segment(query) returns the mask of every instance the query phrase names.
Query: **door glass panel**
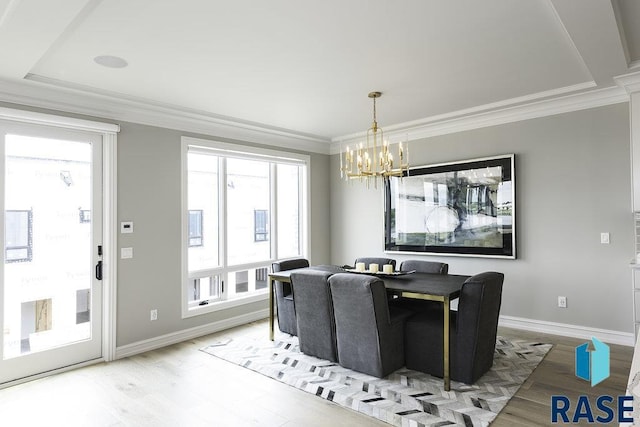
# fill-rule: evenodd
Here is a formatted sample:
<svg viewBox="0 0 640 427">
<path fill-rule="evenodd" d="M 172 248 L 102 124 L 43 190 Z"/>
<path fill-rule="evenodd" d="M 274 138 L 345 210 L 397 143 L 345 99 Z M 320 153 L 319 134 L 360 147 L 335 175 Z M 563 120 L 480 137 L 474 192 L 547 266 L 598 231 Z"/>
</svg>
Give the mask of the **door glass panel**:
<svg viewBox="0 0 640 427">
<path fill-rule="evenodd" d="M 92 148 L 90 143 L 68 141 L 12 135 L 5 135 L 5 172 L 4 313 L 3 358 L 8 359 L 61 346 L 91 338 L 92 240 L 91 220 L 92 192 Z"/>
</svg>

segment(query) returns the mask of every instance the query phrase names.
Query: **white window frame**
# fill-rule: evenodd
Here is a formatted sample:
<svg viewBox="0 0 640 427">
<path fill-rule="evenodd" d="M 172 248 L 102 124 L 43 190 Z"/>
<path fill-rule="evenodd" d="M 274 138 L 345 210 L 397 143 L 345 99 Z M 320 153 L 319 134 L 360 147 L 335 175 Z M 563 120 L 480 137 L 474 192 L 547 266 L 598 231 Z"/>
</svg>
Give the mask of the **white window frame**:
<svg viewBox="0 0 640 427">
<path fill-rule="evenodd" d="M 301 154 L 189 137 L 181 137 L 181 198 L 182 236 L 181 240 L 182 288 L 182 319 L 268 299 L 268 287 L 263 291 L 246 296 L 227 300 L 213 301 L 203 306 L 190 304 L 188 298 L 189 282 L 193 278 L 188 269 L 188 244 L 189 240 L 188 229 L 188 152 L 192 150 L 225 157 L 234 157 L 251 160 L 272 161 L 303 166 L 298 198 L 301 202 L 300 211 L 300 257 L 309 258 L 310 190 L 309 184 L 310 166 L 310 156 Z M 226 258 L 226 208 L 223 203 L 226 199 L 226 185 L 221 185 L 219 193 L 220 204 L 219 233 L 219 246 L 220 268 L 207 270 L 207 274 L 212 275 L 221 274 L 226 287 L 228 283 L 227 273 L 262 267 L 278 260 L 277 247 L 277 222 L 276 197 L 271 198 L 269 236 L 272 258 L 258 263 L 228 266 Z M 272 195 L 276 190 L 276 176 L 271 179 Z M 222 171 L 225 176 L 227 171 Z"/>
</svg>

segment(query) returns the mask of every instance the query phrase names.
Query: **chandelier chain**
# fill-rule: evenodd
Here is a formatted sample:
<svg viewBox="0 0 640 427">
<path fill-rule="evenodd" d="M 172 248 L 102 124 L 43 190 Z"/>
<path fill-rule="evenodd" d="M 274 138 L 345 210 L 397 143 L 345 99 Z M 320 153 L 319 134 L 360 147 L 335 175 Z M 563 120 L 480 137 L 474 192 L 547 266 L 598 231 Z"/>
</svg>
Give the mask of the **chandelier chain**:
<svg viewBox="0 0 640 427">
<path fill-rule="evenodd" d="M 373 97 L 373 122 L 377 124 L 376 106 L 376 97 Z"/>
</svg>

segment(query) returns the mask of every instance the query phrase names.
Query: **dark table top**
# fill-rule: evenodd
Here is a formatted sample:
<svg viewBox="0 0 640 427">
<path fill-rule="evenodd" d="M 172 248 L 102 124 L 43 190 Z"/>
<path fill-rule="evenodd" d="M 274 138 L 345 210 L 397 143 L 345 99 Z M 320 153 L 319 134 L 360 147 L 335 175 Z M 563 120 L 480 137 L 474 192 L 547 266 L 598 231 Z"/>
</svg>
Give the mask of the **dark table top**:
<svg viewBox="0 0 640 427">
<path fill-rule="evenodd" d="M 451 299 L 458 298 L 463 283 L 471 276 L 461 275 L 420 273 L 415 273 L 397 276 L 392 276 L 381 274 L 371 274 L 384 281 L 386 289 L 425 294 L 437 296 L 447 296 Z M 298 271 L 303 271 L 307 268 L 303 268 L 273 273 L 269 275 L 276 280 L 283 279 L 289 282 L 291 273 Z M 309 267 L 313 269 L 328 271 L 335 273 L 346 272 L 343 268 L 337 266 L 325 265 Z"/>
<path fill-rule="evenodd" d="M 422 273 L 414 273 L 401 276 L 385 277 L 382 278 L 387 289 L 399 291 L 411 292 L 439 296 L 447 296 L 451 299 L 458 297 L 463 284 L 470 276 L 461 275 Z"/>
</svg>

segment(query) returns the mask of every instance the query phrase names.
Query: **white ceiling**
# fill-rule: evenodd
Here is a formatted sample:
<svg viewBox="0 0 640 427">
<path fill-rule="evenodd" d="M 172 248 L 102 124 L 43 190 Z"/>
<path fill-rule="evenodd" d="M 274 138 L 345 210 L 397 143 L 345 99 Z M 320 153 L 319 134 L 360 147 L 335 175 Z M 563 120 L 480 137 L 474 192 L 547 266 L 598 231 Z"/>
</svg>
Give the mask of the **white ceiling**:
<svg viewBox="0 0 640 427">
<path fill-rule="evenodd" d="M 503 0 L 330 0 L 302 2 L 298 0 L 57 0 L 0 0 L 0 101 L 15 101 L 21 93 L 24 103 L 38 105 L 38 99 L 57 98 L 60 108 L 79 113 L 78 98 L 104 103 L 105 117 L 118 117 L 117 108 L 106 101 L 120 100 L 141 109 L 146 107 L 216 119 L 241 126 L 269 130 L 321 142 L 336 141 L 360 132 L 370 125 L 372 110 L 368 92 L 383 91 L 378 103 L 378 123 L 384 128 L 396 129 L 578 93 L 616 87 L 613 77 L 640 70 L 640 3 L 636 0 L 546 0 L 523 1 Z M 93 57 L 110 54 L 126 59 L 128 67 L 114 70 L 94 63 Z"/>
</svg>

